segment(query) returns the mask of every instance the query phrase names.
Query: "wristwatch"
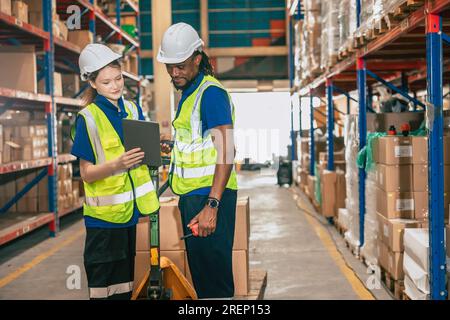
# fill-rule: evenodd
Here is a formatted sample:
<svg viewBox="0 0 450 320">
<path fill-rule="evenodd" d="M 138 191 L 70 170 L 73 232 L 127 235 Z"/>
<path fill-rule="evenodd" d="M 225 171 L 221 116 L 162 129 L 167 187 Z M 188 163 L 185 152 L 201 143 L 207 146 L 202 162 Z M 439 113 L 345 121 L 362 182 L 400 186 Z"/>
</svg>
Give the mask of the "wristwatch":
<svg viewBox="0 0 450 320">
<path fill-rule="evenodd" d="M 205 204 L 211 208 L 215 209 L 219 207 L 220 201 L 218 199 L 210 197 Z"/>
</svg>

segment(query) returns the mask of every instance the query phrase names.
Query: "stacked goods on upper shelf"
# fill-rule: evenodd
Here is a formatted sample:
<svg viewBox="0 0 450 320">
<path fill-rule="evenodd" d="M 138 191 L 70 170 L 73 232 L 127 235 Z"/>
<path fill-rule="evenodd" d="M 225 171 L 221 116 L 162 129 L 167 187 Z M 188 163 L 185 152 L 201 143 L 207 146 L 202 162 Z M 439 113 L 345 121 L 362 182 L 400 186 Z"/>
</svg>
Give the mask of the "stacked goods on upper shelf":
<svg viewBox="0 0 450 320">
<path fill-rule="evenodd" d="M 320 73 L 320 59 L 321 55 L 320 53 L 321 23 L 321 5 L 320 1 L 311 0 L 307 0 L 304 2 L 305 14 L 304 21 L 302 26 L 303 40 L 301 43 L 300 52 L 299 56 L 301 60 L 300 62 L 302 73 L 300 77 L 300 84 L 303 85 Z"/>
<path fill-rule="evenodd" d="M 339 26 L 338 22 L 339 12 L 339 5 L 340 1 L 336 0 L 330 0 L 328 1 L 322 1 L 321 11 L 321 15 L 322 19 L 321 24 L 322 33 L 321 40 L 321 61 L 320 65 L 322 70 L 327 70 L 328 68 L 336 63 L 339 46 Z"/>
<path fill-rule="evenodd" d="M 356 15 L 357 15 L 356 8 L 356 1 L 350 0 L 344 0 L 339 3 L 338 23 L 339 27 L 339 53 L 343 54 L 353 47 L 353 36 L 356 30 L 357 26 L 357 22 Z"/>
<path fill-rule="evenodd" d="M 36 75 L 37 71 L 35 46 L 31 45 L 23 45 L 21 46 L 0 46 L 0 68 L 5 76 L 0 77 L 0 87 L 8 88 L 16 90 L 34 93 L 37 93 L 37 86 Z"/>
<path fill-rule="evenodd" d="M 358 115 L 347 115 L 345 119 L 345 123 L 344 125 L 346 134 L 345 139 L 345 149 L 346 171 L 346 210 L 347 231 L 345 233 L 345 240 L 354 247 L 359 247 L 360 243 L 360 233 L 359 229 L 360 225 L 359 218 L 359 183 L 358 185 L 359 177 L 359 169 L 357 165 L 357 160 L 359 149 Z"/>
</svg>

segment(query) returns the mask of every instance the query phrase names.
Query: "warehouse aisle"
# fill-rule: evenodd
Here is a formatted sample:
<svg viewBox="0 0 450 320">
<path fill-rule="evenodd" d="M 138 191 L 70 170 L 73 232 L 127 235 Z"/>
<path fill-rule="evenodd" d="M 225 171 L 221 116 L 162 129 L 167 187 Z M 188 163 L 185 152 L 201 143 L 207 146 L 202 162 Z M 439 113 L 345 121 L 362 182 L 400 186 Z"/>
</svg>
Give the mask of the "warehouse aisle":
<svg viewBox="0 0 450 320">
<path fill-rule="evenodd" d="M 366 270 L 361 263 L 348 253 L 338 235 L 331 242 L 326 231 L 327 227 L 300 210 L 294 198 L 301 200 L 302 195 L 295 196 L 291 189 L 278 187 L 272 171 L 267 173 L 243 172 L 239 176 L 240 189 L 239 196 L 250 196 L 251 220 L 250 251 L 250 268 L 267 269 L 268 277 L 265 299 L 365 299 L 372 298 L 352 272 L 337 258 L 335 240 L 351 266 L 364 280 Z M 81 213 L 66 216 L 62 221 L 62 231 L 57 238 L 48 238 L 46 228 L 41 229 L 11 244 L 0 248 L 0 299 L 87 299 L 88 295 L 82 257 L 85 233 Z M 389 299 L 384 290 L 377 290 L 376 296 L 380 299 Z M 76 287 L 75 275 L 79 266 L 80 273 L 80 286 Z"/>
<path fill-rule="evenodd" d="M 250 199 L 251 226 L 250 245 L 250 268 L 260 268 L 268 271 L 268 284 L 266 290 L 265 299 L 371 299 L 372 295 L 364 288 L 359 280 L 343 262 L 332 258 L 333 255 L 340 257 L 337 253 L 334 242 L 327 238 L 326 226 L 324 227 L 313 218 L 309 217 L 298 208 L 291 189 L 278 187 L 273 172 L 268 171 L 266 175 L 263 170 L 261 174 L 242 172 L 239 178 L 240 196 L 249 195 Z M 361 263 L 349 254 L 345 256 L 352 265 L 352 269 L 358 270 L 364 280 L 366 270 Z M 376 296 L 381 299 L 389 299 L 383 288 Z M 346 251 L 341 242 L 342 253 Z"/>
</svg>

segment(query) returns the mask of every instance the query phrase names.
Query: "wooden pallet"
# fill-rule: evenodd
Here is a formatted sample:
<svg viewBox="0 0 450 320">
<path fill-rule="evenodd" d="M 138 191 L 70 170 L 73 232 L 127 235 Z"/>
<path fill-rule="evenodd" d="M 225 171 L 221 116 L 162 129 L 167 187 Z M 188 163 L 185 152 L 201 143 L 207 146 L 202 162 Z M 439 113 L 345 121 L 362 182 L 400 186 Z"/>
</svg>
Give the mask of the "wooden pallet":
<svg viewBox="0 0 450 320">
<path fill-rule="evenodd" d="M 259 269 L 252 269 L 249 273 L 249 293 L 244 296 L 236 296 L 235 299 L 240 300 L 263 300 L 264 298 L 265 291 L 267 284 L 267 271 Z"/>
<path fill-rule="evenodd" d="M 334 222 L 336 228 L 339 233 L 343 238 L 345 234 L 345 233 L 347 230 L 347 229 L 343 227 L 340 223 L 338 219 L 335 219 Z"/>
<path fill-rule="evenodd" d="M 397 7 L 395 8 L 390 12 L 389 13 L 389 17 L 393 19 L 394 20 L 402 20 L 407 17 L 410 13 L 416 10 L 424 5 L 424 0 L 406 0 Z"/>
<path fill-rule="evenodd" d="M 405 291 L 403 291 L 402 298 L 402 300 L 409 301 L 407 300 L 411 300 L 411 298 L 407 295 Z"/>
<path fill-rule="evenodd" d="M 382 268 L 381 269 L 381 281 L 385 284 L 387 289 L 392 293 L 397 300 L 401 300 L 403 299 L 404 285 L 404 281 L 402 280 L 397 280 L 393 279 L 391 275 L 387 271 Z"/>
</svg>

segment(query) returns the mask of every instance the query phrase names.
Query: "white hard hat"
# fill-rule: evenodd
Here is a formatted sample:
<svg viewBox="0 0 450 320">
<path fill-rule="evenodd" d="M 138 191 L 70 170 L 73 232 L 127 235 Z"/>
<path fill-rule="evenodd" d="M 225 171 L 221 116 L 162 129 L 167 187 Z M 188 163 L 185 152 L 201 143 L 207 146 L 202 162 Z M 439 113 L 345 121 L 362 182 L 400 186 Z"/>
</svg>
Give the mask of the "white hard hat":
<svg viewBox="0 0 450 320">
<path fill-rule="evenodd" d="M 162 63 L 169 64 L 174 64 L 183 62 L 189 58 L 196 50 L 202 51 L 203 42 L 194 28 L 188 24 L 180 22 L 171 26 L 164 33 L 159 51 L 157 56 L 157 60 Z"/>
<path fill-rule="evenodd" d="M 90 73 L 97 71 L 108 65 L 110 63 L 123 57 L 113 51 L 108 47 L 102 44 L 88 44 L 82 51 L 79 57 L 79 61 L 80 75 L 82 80 L 87 81 Z"/>
</svg>

